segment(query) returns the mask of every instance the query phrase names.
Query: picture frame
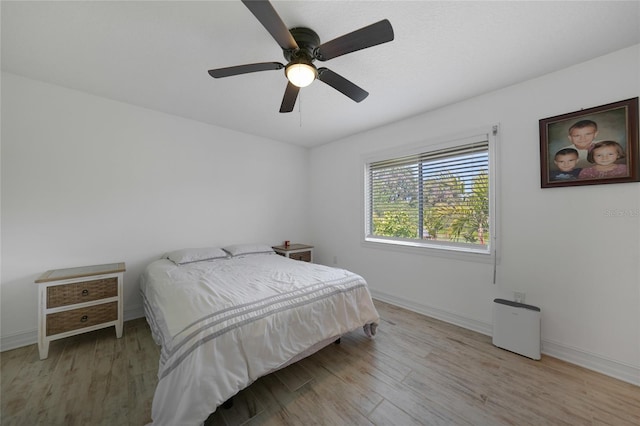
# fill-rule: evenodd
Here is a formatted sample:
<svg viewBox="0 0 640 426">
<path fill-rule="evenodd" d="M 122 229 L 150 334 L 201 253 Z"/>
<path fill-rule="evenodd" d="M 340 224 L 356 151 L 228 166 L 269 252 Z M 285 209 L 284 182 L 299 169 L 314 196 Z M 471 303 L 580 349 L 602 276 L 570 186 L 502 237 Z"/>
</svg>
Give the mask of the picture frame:
<svg viewBox="0 0 640 426">
<path fill-rule="evenodd" d="M 546 118 L 539 120 L 541 188 L 547 188 L 634 182 L 640 181 L 640 168 L 638 128 L 638 97 Z"/>
</svg>

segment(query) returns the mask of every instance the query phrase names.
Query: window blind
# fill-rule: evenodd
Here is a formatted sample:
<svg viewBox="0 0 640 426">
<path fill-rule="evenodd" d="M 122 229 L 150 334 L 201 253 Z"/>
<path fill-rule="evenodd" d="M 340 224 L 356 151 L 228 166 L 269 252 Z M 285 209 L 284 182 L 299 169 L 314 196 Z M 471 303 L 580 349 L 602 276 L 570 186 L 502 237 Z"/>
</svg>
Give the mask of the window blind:
<svg viewBox="0 0 640 426">
<path fill-rule="evenodd" d="M 375 161 L 368 164 L 368 236 L 395 239 L 428 241 L 440 244 L 487 246 L 489 239 L 489 144 L 487 140 L 476 141 L 450 148 Z"/>
</svg>

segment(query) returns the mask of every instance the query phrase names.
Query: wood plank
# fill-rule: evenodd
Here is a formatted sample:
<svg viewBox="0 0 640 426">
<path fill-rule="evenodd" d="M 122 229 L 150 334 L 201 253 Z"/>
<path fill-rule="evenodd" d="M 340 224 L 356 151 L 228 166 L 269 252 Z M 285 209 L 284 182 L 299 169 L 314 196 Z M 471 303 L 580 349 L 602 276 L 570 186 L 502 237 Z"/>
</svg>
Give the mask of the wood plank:
<svg viewBox="0 0 640 426">
<path fill-rule="evenodd" d="M 309 371 L 300 363 L 295 363 L 273 373 L 277 379 L 281 381 L 286 388 L 291 392 L 295 392 L 303 386 L 313 380 L 313 377 Z"/>
<path fill-rule="evenodd" d="M 388 401 L 384 400 L 370 413 L 369 417 L 374 424 L 381 425 L 403 425 L 407 426 L 414 425 L 424 425 L 424 422 L 416 419 L 407 414 L 405 411 L 397 407 Z"/>
</svg>

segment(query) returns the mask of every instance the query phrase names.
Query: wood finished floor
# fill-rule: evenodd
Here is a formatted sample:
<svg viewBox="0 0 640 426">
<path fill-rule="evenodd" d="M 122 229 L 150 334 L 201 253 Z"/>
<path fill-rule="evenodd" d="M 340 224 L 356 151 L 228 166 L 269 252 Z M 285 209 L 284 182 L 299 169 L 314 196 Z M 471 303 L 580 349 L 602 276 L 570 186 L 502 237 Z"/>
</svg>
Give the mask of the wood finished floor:
<svg viewBox="0 0 640 426">
<path fill-rule="evenodd" d="M 232 409 L 219 409 L 207 420 L 206 425 L 528 425 L 640 425 L 640 388 L 546 356 L 539 362 L 494 347 L 489 337 L 376 301 L 382 320 L 375 340 L 368 340 L 360 330 L 344 336 L 340 345 L 331 345 L 290 367 L 260 379 L 236 396 Z M 123 339 L 116 339 L 113 327 L 50 343 L 49 359 L 40 362 L 36 344 L 1 353 L 1 425 L 110 425 L 143 425 L 149 421 L 159 354 L 144 318 L 126 322 Z"/>
</svg>

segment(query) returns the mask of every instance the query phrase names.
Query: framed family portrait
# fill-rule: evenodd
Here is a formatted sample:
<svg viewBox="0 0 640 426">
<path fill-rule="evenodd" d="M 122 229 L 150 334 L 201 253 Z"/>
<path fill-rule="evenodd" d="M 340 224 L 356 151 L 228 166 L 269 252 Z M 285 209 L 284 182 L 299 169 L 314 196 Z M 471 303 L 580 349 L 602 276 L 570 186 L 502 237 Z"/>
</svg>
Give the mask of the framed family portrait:
<svg viewBox="0 0 640 426">
<path fill-rule="evenodd" d="M 638 130 L 638 97 L 539 120 L 540 142 L 541 188 L 634 182 L 640 181 L 639 141 Z"/>
</svg>

